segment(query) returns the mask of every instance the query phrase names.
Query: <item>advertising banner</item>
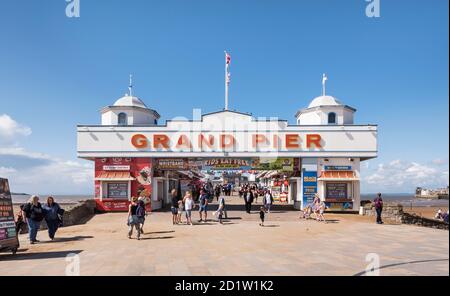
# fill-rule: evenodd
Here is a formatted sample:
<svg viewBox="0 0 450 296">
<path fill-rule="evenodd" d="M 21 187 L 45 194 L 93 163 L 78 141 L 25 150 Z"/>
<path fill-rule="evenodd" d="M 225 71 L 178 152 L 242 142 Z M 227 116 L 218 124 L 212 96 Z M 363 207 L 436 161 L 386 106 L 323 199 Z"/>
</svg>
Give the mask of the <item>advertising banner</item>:
<svg viewBox="0 0 450 296">
<path fill-rule="evenodd" d="M 16 249 L 19 245 L 16 233 L 15 224 L 12 200 L 8 180 L 6 179 L 0 178 L 0 250 L 8 248 L 12 249 Z"/>
<path fill-rule="evenodd" d="M 314 200 L 314 196 L 317 191 L 317 172 L 315 171 L 304 171 L 303 174 L 303 188 L 302 186 L 303 192 L 302 191 L 303 199 L 303 207 L 304 207 L 309 204 L 312 204 Z"/>
<path fill-rule="evenodd" d="M 252 159 L 250 158 L 210 158 L 212 159 L 208 159 L 204 160 L 203 165 L 203 170 L 251 170 L 252 168 Z"/>
<path fill-rule="evenodd" d="M 294 158 L 254 158 L 252 164 L 252 169 L 255 170 L 278 170 L 283 171 L 290 172 L 294 171 Z"/>
<path fill-rule="evenodd" d="M 160 159 L 156 159 L 156 169 L 165 170 L 188 170 L 189 168 L 189 164 L 188 159 L 182 158 L 158 158 Z"/>
</svg>

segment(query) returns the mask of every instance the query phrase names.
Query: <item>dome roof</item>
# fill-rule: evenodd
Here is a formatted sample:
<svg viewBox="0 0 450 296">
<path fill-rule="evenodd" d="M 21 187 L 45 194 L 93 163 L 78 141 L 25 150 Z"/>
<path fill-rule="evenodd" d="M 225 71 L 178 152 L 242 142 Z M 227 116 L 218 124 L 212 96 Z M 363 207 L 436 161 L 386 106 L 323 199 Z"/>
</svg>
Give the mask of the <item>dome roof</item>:
<svg viewBox="0 0 450 296">
<path fill-rule="evenodd" d="M 319 96 L 312 100 L 308 107 L 308 108 L 312 108 L 322 106 L 334 106 L 343 105 L 340 101 L 335 98 L 331 96 Z"/>
<path fill-rule="evenodd" d="M 118 99 L 113 105 L 114 106 L 131 107 L 135 107 L 146 108 L 147 110 L 147 106 L 138 98 L 133 96 L 125 95 L 125 96 Z"/>
</svg>

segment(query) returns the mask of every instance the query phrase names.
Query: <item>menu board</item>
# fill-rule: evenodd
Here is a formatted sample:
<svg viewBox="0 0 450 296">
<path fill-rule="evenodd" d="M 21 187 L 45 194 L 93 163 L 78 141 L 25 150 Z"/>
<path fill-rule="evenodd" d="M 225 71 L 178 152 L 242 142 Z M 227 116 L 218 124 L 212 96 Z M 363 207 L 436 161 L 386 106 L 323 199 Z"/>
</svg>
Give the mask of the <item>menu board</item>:
<svg viewBox="0 0 450 296">
<path fill-rule="evenodd" d="M 8 247 L 18 247 L 18 242 L 16 234 L 13 207 L 9 185 L 8 180 L 6 179 L 0 178 L 0 249 Z"/>
<path fill-rule="evenodd" d="M 304 171 L 303 174 L 303 187 L 302 185 L 303 190 L 302 195 L 303 193 L 303 207 L 313 203 L 315 195 L 317 192 L 317 172 L 315 171 Z"/>
<path fill-rule="evenodd" d="M 127 199 L 128 199 L 128 183 L 121 182 L 119 183 L 108 183 L 107 186 L 108 194 L 108 198 Z"/>
<path fill-rule="evenodd" d="M 326 199 L 337 200 L 347 199 L 347 183 L 326 183 Z"/>
</svg>

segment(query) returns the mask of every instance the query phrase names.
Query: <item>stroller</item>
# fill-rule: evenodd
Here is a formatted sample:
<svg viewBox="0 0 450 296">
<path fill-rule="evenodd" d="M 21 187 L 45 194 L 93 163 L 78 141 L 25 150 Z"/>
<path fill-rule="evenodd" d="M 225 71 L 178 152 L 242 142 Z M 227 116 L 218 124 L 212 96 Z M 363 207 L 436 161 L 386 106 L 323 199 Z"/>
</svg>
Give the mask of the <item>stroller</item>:
<svg viewBox="0 0 450 296">
<path fill-rule="evenodd" d="M 309 204 L 302 210 L 304 211 L 301 211 L 300 219 L 311 219 L 311 216 L 313 212 L 312 206 Z"/>
</svg>

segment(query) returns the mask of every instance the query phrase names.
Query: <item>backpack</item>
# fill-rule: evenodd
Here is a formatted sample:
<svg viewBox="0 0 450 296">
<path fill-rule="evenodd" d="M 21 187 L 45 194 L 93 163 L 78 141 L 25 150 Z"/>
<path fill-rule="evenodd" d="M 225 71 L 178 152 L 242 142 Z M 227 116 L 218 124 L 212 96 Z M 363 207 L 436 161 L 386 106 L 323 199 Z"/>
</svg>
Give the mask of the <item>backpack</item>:
<svg viewBox="0 0 450 296">
<path fill-rule="evenodd" d="M 136 211 L 136 216 L 139 218 L 144 218 L 145 216 L 145 207 L 140 203 L 137 208 Z"/>
</svg>

